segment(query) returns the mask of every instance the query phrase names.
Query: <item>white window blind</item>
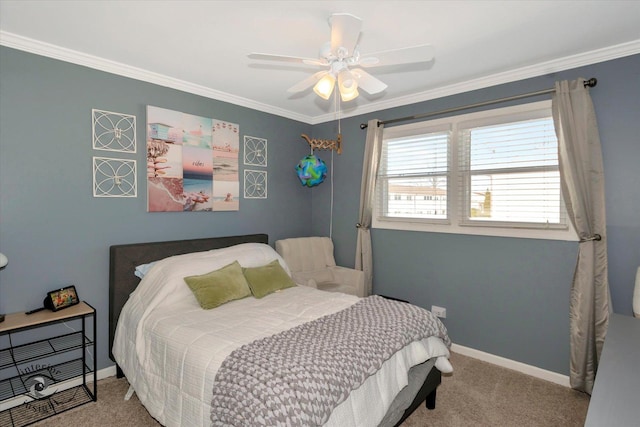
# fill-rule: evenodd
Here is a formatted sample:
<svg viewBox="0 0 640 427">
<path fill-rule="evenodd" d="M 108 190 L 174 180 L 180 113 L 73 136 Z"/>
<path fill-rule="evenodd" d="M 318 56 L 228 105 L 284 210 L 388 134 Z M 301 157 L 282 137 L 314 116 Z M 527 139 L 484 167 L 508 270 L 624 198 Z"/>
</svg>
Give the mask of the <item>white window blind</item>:
<svg viewBox="0 0 640 427">
<path fill-rule="evenodd" d="M 520 226 L 546 226 L 563 225 L 565 221 L 561 196 L 556 137 L 552 118 L 545 117 L 483 126 L 468 127 L 462 126 L 458 130 L 461 151 L 460 164 L 462 193 L 464 197 L 462 222 L 467 224 L 475 222 L 494 222 L 521 223 Z"/>
<path fill-rule="evenodd" d="M 395 218 L 447 219 L 447 191 L 449 171 L 449 142 L 451 135 L 450 130 L 439 128 L 424 129 L 418 134 L 394 137 L 393 131 L 389 133 L 390 137 L 383 138 L 383 146 L 378 178 L 378 210 L 384 217 Z"/>
</svg>

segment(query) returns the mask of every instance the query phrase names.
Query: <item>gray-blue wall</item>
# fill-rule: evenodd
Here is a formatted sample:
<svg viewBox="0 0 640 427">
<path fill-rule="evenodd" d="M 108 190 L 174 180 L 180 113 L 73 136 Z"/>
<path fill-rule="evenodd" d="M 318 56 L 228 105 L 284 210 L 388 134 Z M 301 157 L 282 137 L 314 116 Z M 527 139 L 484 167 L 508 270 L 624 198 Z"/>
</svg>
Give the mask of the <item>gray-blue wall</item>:
<svg viewBox="0 0 640 427">
<path fill-rule="evenodd" d="M 445 323 L 455 343 L 567 375 L 569 360 L 569 293 L 577 252 L 577 242 L 570 242 L 398 231 L 374 229 L 372 233 L 374 260 L 374 292 L 403 298 L 426 308 L 436 305 L 448 308 Z M 375 118 L 383 120 L 436 111 L 553 87 L 555 80 L 597 77 L 598 84 L 591 92 L 599 124 L 605 168 L 610 285 L 615 313 L 630 315 L 635 272 L 640 263 L 640 54 L 563 72 L 342 120 L 344 154 L 334 157 L 334 200 L 333 233 L 337 262 L 353 267 L 363 151 L 366 131 L 360 130 L 359 124 Z M 317 234 L 329 233 L 330 186 L 323 184 L 313 190 L 313 232 Z M 337 132 L 334 122 L 314 126 L 314 137 L 327 138 Z M 319 155 L 327 161 L 328 155 Z M 542 99 L 530 98 L 526 102 Z"/>
<path fill-rule="evenodd" d="M 81 296 L 98 309 L 99 369 L 113 364 L 107 357 L 108 249 L 110 244 L 267 232 L 272 244 L 277 238 L 315 234 L 329 235 L 331 180 L 311 190 L 300 186 L 292 167 L 309 151 L 299 134 L 306 133 L 321 138 L 335 138 L 336 122 L 313 126 L 222 102 L 6 48 L 0 46 L 0 251 L 9 256 L 10 264 L 0 272 L 0 312 L 20 311 L 39 306 L 46 291 L 67 283 L 75 283 Z M 561 373 L 568 374 L 568 297 L 578 243 L 381 230 L 373 230 L 375 292 L 401 297 L 427 308 L 434 304 L 448 308 L 445 322 L 455 343 Z M 431 111 L 552 87 L 554 80 L 596 76 L 600 82 L 591 92 L 598 116 L 605 164 L 611 290 L 616 313 L 631 314 L 631 299 L 635 270 L 640 263 L 640 174 L 637 169 L 640 158 L 640 81 L 640 54 L 574 70 L 342 120 L 344 153 L 334 156 L 334 207 L 332 229 L 338 263 L 353 266 L 365 132 L 358 125 L 371 118 L 388 119 Z M 146 104 L 237 123 L 241 134 L 268 138 L 268 200 L 241 200 L 240 212 L 194 213 L 147 213 L 144 151 Z M 92 156 L 110 156 L 91 148 L 91 108 L 137 115 L 138 123 L 138 154 L 117 156 L 138 159 L 139 198 L 131 199 L 92 198 Z M 320 151 L 318 155 L 330 164 L 330 153 Z"/>
<path fill-rule="evenodd" d="M 311 227 L 311 193 L 300 185 L 295 176 L 294 165 L 309 151 L 299 134 L 312 132 L 310 125 L 245 108 L 7 48 L 0 47 L 0 251 L 9 257 L 9 265 L 0 272 L 0 313 L 22 311 L 41 306 L 46 291 L 68 284 L 75 284 L 80 297 L 94 306 L 98 314 L 98 367 L 102 368 L 114 364 L 108 358 L 108 247 L 113 244 L 257 233 L 268 233 L 271 245 L 278 238 L 309 234 Z M 268 199 L 240 199 L 240 210 L 236 212 L 192 213 L 146 213 L 146 108 L 150 105 L 239 124 L 241 143 L 244 134 L 268 139 Z M 138 169 L 138 198 L 93 198 L 92 193 L 92 156 L 136 158 Z M 125 155 L 92 149 L 91 112 L 93 108 L 135 115 L 137 119 L 137 154 Z"/>
</svg>

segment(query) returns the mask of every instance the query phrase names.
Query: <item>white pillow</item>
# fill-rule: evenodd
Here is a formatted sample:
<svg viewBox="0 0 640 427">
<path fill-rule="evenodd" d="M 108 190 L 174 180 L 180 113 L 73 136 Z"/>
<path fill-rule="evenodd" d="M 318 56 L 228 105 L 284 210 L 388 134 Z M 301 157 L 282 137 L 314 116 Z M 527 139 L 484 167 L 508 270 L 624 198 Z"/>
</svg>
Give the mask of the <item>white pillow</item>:
<svg viewBox="0 0 640 427">
<path fill-rule="evenodd" d="M 265 244 L 243 244 L 248 248 L 249 256 L 244 259 L 243 267 L 256 267 L 255 263 L 259 264 L 265 260 L 264 256 L 266 251 L 267 255 L 267 259 L 271 260 L 269 255 L 273 255 L 279 261 L 281 265 L 287 272 L 290 276 L 291 274 L 288 266 L 282 257 L 276 252 L 270 253 L 274 250 Z M 149 270 L 161 260 L 157 260 L 146 264 L 142 264 L 135 267 L 134 275 L 142 279 L 149 271 Z M 232 250 L 233 246 L 229 248 L 214 249 L 206 252 L 216 251 L 218 253 L 223 254 L 231 250 Z M 191 255 L 200 253 L 194 253 L 192 254 L 184 254 L 179 256 L 187 262 Z M 252 248 L 254 256 L 250 256 Z M 262 251 L 258 250 L 255 249 L 262 249 Z"/>
<path fill-rule="evenodd" d="M 148 272 L 158 261 L 155 261 L 150 263 L 137 266 L 136 267 L 134 272 L 135 276 L 139 277 L 141 280 Z"/>
</svg>

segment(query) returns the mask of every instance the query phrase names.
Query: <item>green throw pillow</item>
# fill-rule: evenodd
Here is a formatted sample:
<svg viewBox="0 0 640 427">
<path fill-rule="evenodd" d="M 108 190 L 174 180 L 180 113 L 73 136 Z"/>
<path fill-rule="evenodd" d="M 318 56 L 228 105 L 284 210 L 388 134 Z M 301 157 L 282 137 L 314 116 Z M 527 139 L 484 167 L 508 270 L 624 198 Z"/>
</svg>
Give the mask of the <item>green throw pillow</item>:
<svg viewBox="0 0 640 427">
<path fill-rule="evenodd" d="M 252 294 L 257 298 L 261 298 L 273 292 L 283 289 L 296 286 L 296 284 L 280 264 L 277 259 L 270 263 L 261 267 L 247 268 L 242 269 L 245 277 L 249 284 Z"/>
<path fill-rule="evenodd" d="M 247 297 L 251 295 L 251 290 L 243 274 L 242 268 L 238 262 L 234 261 L 233 263 L 214 271 L 202 275 L 185 277 L 184 279 L 203 309 L 211 309 L 231 301 Z"/>
</svg>

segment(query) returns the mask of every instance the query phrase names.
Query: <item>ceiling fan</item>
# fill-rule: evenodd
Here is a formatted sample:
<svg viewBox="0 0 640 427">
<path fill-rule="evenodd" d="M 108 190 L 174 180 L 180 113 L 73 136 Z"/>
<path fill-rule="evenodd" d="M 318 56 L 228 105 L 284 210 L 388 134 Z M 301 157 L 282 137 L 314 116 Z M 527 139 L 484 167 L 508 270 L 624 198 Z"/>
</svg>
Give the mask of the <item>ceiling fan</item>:
<svg viewBox="0 0 640 427">
<path fill-rule="evenodd" d="M 383 66 L 398 65 L 421 62 L 428 62 L 433 58 L 435 49 L 429 44 L 378 52 L 367 55 L 360 55 L 358 44 L 361 35 L 362 19 L 347 13 L 335 13 L 328 19 L 331 30 L 330 40 L 321 47 L 318 58 L 307 58 L 261 53 L 251 53 L 247 56 L 252 59 L 280 61 L 310 65 L 325 68 L 291 87 L 287 91 L 291 93 L 301 92 L 313 86 L 315 94 L 328 101 L 337 82 L 342 101 L 349 101 L 357 97 L 359 88 L 370 94 L 376 94 L 385 90 L 387 85 L 363 69 Z"/>
</svg>

